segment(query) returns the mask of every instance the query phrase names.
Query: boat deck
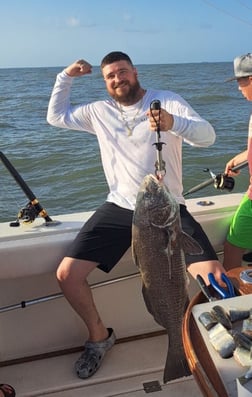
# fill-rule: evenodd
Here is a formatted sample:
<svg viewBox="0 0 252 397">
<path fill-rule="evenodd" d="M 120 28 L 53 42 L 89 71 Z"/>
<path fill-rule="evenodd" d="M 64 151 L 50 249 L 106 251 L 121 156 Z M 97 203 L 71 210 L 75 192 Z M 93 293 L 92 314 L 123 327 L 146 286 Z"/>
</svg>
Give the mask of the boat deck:
<svg viewBox="0 0 252 397">
<path fill-rule="evenodd" d="M 16 388 L 17 397 L 33 397 L 37 396 L 58 397 L 78 397 L 82 396 L 110 397 L 115 396 L 126 397 L 157 396 L 183 397 L 187 396 L 202 397 L 200 390 L 192 376 L 175 380 L 163 385 L 163 370 L 166 357 L 168 339 L 166 334 L 124 342 L 118 342 L 107 354 L 104 359 L 104 363 L 96 374 L 92 377 L 86 380 L 82 380 L 76 377 L 73 369 L 73 364 L 78 357 L 80 352 L 8 366 L 0 368 L 0 376 L 1 382 L 9 383 Z"/>
</svg>

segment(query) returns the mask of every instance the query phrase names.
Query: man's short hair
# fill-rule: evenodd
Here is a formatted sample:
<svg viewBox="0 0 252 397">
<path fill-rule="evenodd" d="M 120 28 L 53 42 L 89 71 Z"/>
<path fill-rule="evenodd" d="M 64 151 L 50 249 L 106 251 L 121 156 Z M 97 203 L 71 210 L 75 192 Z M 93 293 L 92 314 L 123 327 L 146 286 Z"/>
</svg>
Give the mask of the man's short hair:
<svg viewBox="0 0 252 397">
<path fill-rule="evenodd" d="M 111 52 L 104 57 L 101 62 L 101 68 L 102 70 L 105 66 L 118 61 L 124 60 L 128 62 L 129 64 L 133 66 L 133 64 L 129 56 L 126 54 L 122 52 L 118 51 L 114 51 L 112 52 Z"/>
</svg>

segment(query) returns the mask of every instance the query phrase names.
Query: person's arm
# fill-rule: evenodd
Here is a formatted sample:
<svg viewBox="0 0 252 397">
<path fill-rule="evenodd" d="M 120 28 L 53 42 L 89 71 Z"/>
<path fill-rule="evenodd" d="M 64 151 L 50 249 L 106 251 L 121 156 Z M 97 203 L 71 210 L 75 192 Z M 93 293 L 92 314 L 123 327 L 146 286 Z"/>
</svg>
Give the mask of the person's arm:
<svg viewBox="0 0 252 397">
<path fill-rule="evenodd" d="M 233 172 L 230 170 L 234 167 L 247 160 L 248 154 L 248 150 L 245 150 L 237 155 L 231 159 L 226 163 L 225 171 L 225 175 L 226 174 L 230 176 L 235 176 L 239 174 L 240 172 L 240 170 Z"/>
<path fill-rule="evenodd" d="M 86 74 L 91 74 L 92 72 L 92 66 L 87 61 L 83 60 L 79 60 L 70 65 L 66 68 L 65 69 L 66 74 L 71 77 L 77 77 L 82 76 Z"/>
<path fill-rule="evenodd" d="M 47 118 L 47 122 L 52 125 L 58 127 L 65 128 L 78 129 L 82 129 L 78 122 L 78 111 L 81 117 L 81 111 L 76 108 L 75 113 L 76 118 L 71 112 L 72 110 L 70 104 L 70 95 L 73 78 L 83 76 L 92 72 L 92 66 L 87 62 L 83 60 L 79 60 L 70 65 L 57 75 L 56 81 L 52 92 L 48 107 Z"/>
</svg>

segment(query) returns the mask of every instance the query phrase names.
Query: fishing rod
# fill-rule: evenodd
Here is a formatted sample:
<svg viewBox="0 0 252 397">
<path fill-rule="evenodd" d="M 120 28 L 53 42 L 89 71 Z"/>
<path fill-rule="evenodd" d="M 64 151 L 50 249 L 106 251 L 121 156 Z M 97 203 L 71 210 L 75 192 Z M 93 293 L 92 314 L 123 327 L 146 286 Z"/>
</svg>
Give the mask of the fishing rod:
<svg viewBox="0 0 252 397">
<path fill-rule="evenodd" d="M 14 222 L 10 222 L 10 226 L 20 226 L 19 218 L 25 223 L 29 223 L 33 222 L 38 215 L 45 219 L 46 226 L 60 224 L 60 221 L 53 221 L 50 217 L 45 209 L 41 205 L 36 197 L 25 181 L 23 179 L 16 169 L 4 154 L 4 153 L 0 151 L 0 157 L 3 163 L 7 169 L 21 188 L 29 200 L 30 200 L 26 207 L 21 209 L 18 214 L 18 219 Z"/>
<path fill-rule="evenodd" d="M 162 147 L 165 143 L 160 141 L 161 137 L 160 132 L 160 122 L 161 102 L 158 100 L 153 100 L 150 105 L 150 110 L 151 114 L 153 117 L 156 123 L 156 135 L 157 141 L 152 145 L 155 145 L 157 150 L 157 160 L 155 163 L 156 172 L 155 172 L 157 177 L 161 179 L 165 175 L 166 171 L 165 166 L 165 162 L 162 157 Z M 153 116 L 152 111 L 154 110 L 158 110 L 159 112 L 157 120 L 154 116 Z"/>
<path fill-rule="evenodd" d="M 190 189 L 185 193 L 183 195 L 184 197 L 188 195 L 198 191 L 205 187 L 210 185 L 213 184 L 216 189 L 220 189 L 222 190 L 227 189 L 228 191 L 232 191 L 235 183 L 233 178 L 223 173 L 222 173 L 215 175 L 211 170 L 207 169 L 203 170 L 205 171 L 209 171 L 211 178 L 201 183 Z M 245 161 L 230 169 L 233 172 L 239 171 L 240 169 L 244 168 L 248 165 L 248 161 Z"/>
</svg>

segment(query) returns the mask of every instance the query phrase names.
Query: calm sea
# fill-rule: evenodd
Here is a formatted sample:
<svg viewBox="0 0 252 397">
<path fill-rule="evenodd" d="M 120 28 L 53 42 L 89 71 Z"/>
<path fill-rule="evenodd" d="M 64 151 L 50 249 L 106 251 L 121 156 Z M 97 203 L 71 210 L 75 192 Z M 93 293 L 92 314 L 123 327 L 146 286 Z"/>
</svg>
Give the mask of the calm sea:
<svg viewBox="0 0 252 397">
<path fill-rule="evenodd" d="M 20 68 L 18 69 L 0 69 L 1 90 L 0 95 L 0 114 L 1 150 L 16 168 L 40 202 L 50 215 L 92 210 L 104 201 L 107 193 L 107 187 L 101 166 L 97 141 L 92 135 L 74 131 L 58 129 L 47 124 L 46 119 L 47 106 L 56 75 L 63 68 Z M 233 75 L 232 63 L 194 63 L 190 64 L 137 65 L 139 76 L 143 88 L 156 88 L 173 90 L 183 96 L 194 108 L 198 113 L 212 123 L 216 130 L 217 138 L 214 146 L 204 149 L 183 145 L 184 192 L 209 178 L 209 173 L 204 171 L 207 167 L 217 174 L 223 171 L 226 161 L 232 156 L 246 147 L 248 122 L 251 106 L 238 91 L 236 82 L 224 83 L 225 79 Z M 19 210 L 27 204 L 28 200 L 2 162 L 0 164 L 1 181 L 0 196 L 0 221 L 15 220 Z M 76 80 L 72 94 L 72 102 L 78 103 L 101 99 L 108 96 L 98 67 L 94 67 L 92 75 Z M 248 181 L 248 173 L 246 167 L 236 179 L 234 191 L 245 191 Z M 210 196 L 221 193 L 211 185 L 188 197 Z"/>
</svg>

